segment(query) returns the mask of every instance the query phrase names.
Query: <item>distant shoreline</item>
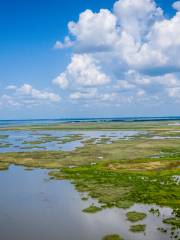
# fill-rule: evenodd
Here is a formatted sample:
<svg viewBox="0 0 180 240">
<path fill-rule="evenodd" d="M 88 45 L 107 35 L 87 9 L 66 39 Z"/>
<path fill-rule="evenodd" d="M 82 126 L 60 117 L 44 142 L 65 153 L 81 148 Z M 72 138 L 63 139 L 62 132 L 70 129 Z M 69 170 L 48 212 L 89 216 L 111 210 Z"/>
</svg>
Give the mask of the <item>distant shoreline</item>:
<svg viewBox="0 0 180 240">
<path fill-rule="evenodd" d="M 10 126 L 29 125 L 34 125 L 38 124 L 45 125 L 51 124 L 68 123 L 82 123 L 86 122 L 97 123 L 103 122 L 101 123 L 116 122 L 141 122 L 160 121 L 180 121 L 180 116 L 169 116 L 165 117 L 131 117 L 103 118 L 74 118 L 54 119 L 36 119 L 8 120 L 0 120 L 0 126 Z"/>
</svg>

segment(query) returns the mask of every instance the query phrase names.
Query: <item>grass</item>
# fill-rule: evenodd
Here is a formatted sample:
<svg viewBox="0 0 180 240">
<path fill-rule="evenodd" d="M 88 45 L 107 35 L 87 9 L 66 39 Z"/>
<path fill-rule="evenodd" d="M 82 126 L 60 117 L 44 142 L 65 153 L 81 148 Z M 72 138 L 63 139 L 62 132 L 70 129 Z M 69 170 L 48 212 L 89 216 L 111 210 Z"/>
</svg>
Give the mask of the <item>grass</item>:
<svg viewBox="0 0 180 240">
<path fill-rule="evenodd" d="M 174 217 L 170 218 L 168 218 L 163 220 L 163 223 L 173 225 L 180 228 L 180 218 L 176 217 L 172 218 Z"/>
<path fill-rule="evenodd" d="M 124 209 L 127 209 L 131 207 L 131 205 L 132 207 L 134 203 L 131 201 L 125 200 L 127 201 L 123 200 L 125 201 L 121 200 L 117 202 L 116 203 L 116 207 Z"/>
<path fill-rule="evenodd" d="M 107 235 L 102 238 L 102 240 L 123 240 L 123 238 L 116 234 L 111 234 L 113 235 Z"/>
<path fill-rule="evenodd" d="M 7 163 L 0 162 L 0 171 L 7 170 L 8 170 L 9 164 Z"/>
<path fill-rule="evenodd" d="M 83 209 L 83 212 L 88 213 L 95 213 L 101 211 L 101 208 L 93 205 L 92 205 L 87 208 Z"/>
<path fill-rule="evenodd" d="M 130 231 L 135 233 L 136 232 L 144 232 L 146 228 L 146 225 L 142 224 L 137 224 L 139 225 L 132 225 L 129 230 L 130 230 Z"/>
<path fill-rule="evenodd" d="M 21 147 L 19 148 L 23 150 L 34 149 L 44 149 L 45 151 L 46 147 L 40 146 L 36 145 L 38 146 L 34 145 L 33 146 L 29 146 Z"/>
<path fill-rule="evenodd" d="M 146 218 L 147 215 L 146 214 L 141 212 L 137 212 L 133 211 L 134 212 L 129 212 L 126 214 L 128 222 L 129 221 L 134 222 L 142 220 L 145 218 Z"/>
</svg>

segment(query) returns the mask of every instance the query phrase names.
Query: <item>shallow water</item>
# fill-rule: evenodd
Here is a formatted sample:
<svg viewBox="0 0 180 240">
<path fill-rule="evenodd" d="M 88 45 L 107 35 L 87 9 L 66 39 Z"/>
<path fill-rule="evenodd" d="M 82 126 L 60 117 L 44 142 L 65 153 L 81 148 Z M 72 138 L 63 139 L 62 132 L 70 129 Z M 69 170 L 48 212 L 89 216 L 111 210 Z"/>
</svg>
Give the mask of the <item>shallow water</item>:
<svg viewBox="0 0 180 240">
<path fill-rule="evenodd" d="M 5 171 L 0 171 L 0 187 L 1 191 L 0 204 L 0 239 L 5 240 L 64 240 L 101 240 L 104 235 L 112 233 L 118 233 L 127 240 L 166 240 L 170 239 L 169 234 L 165 234 L 158 231 L 157 228 L 163 226 L 169 229 L 171 228 L 166 225 L 162 224 L 162 218 L 168 218 L 171 214 L 171 209 L 167 208 L 160 208 L 161 216 L 157 217 L 147 212 L 153 206 L 143 205 L 135 205 L 131 208 L 128 211 L 133 210 L 146 212 L 148 215 L 146 219 L 137 223 L 143 223 L 147 224 L 146 234 L 140 233 L 134 234 L 129 232 L 129 227 L 131 223 L 127 221 L 125 215 L 127 210 L 115 209 L 107 209 L 95 214 L 82 213 L 82 209 L 88 207 L 93 200 L 90 200 L 85 202 L 81 200 L 81 196 L 74 188 L 72 184 L 67 181 L 57 181 L 48 179 L 47 171 L 38 169 L 31 171 L 26 171 L 21 167 L 11 166 L 9 170 Z"/>
<path fill-rule="evenodd" d="M 0 131 L 0 136 L 2 135 L 6 135 L 9 137 L 2 139 L 0 137 L 0 143 L 7 144 L 11 144 L 7 147 L 0 147 L 0 152 L 18 152 L 41 151 L 48 150 L 53 151 L 60 150 L 67 151 L 71 151 L 78 147 L 82 147 L 84 145 L 83 141 L 90 139 L 97 139 L 93 141 L 95 142 L 105 137 L 109 138 L 110 140 L 109 142 L 120 139 L 128 139 L 128 138 L 136 135 L 140 133 L 136 131 L 2 131 L 1 133 Z M 46 143 L 34 144 L 25 144 L 22 142 L 29 141 L 34 141 L 41 140 L 41 137 L 46 135 L 57 138 L 57 140 L 51 141 L 47 141 Z M 73 140 L 69 142 L 64 143 L 60 143 L 59 141 L 66 137 L 67 137 L 73 135 L 81 135 L 83 139 L 77 140 Z M 31 148 L 35 146 L 39 146 L 36 148 Z"/>
</svg>

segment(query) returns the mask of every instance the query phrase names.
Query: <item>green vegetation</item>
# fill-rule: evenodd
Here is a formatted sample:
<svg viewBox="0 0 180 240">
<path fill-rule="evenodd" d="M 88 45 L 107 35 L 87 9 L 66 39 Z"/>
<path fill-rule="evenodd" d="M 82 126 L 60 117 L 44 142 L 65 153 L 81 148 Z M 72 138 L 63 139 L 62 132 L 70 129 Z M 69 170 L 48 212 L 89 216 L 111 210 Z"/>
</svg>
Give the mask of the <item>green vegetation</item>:
<svg viewBox="0 0 180 240">
<path fill-rule="evenodd" d="M 19 148 L 23 150 L 34 149 L 44 149 L 45 151 L 46 148 L 42 146 L 38 146 L 37 144 L 37 146 L 36 145 L 32 146 L 21 147 Z"/>
<path fill-rule="evenodd" d="M 180 228 L 180 218 L 176 217 L 172 218 L 168 218 L 163 220 L 163 224 L 164 223 L 168 224 L 173 225 Z"/>
<path fill-rule="evenodd" d="M 23 144 L 27 144 L 30 145 L 28 144 L 32 145 L 41 144 L 45 142 L 41 140 L 35 140 L 33 141 L 25 141 L 21 143 Z"/>
<path fill-rule="evenodd" d="M 128 222 L 129 221 L 134 222 L 142 220 L 146 217 L 146 214 L 141 212 L 137 212 L 133 211 L 134 212 L 129 212 L 126 214 Z"/>
<path fill-rule="evenodd" d="M 95 213 L 102 210 L 100 209 L 102 208 L 92 205 L 87 208 L 83 209 L 83 212 L 88 213 Z"/>
<path fill-rule="evenodd" d="M 133 232 L 144 232 L 146 228 L 146 225 L 139 224 L 137 225 L 133 225 L 130 227 L 130 231 Z"/>
<path fill-rule="evenodd" d="M 0 171 L 7 170 L 9 166 L 9 164 L 1 162 L 0 163 Z"/>
<path fill-rule="evenodd" d="M 134 203 L 131 201 L 125 200 L 127 201 L 123 200 L 118 201 L 116 203 L 116 207 L 124 209 L 127 209 L 131 207 Z"/>
<path fill-rule="evenodd" d="M 123 240 L 123 238 L 116 234 L 111 234 L 113 235 L 107 235 L 102 238 L 102 240 Z"/>
</svg>

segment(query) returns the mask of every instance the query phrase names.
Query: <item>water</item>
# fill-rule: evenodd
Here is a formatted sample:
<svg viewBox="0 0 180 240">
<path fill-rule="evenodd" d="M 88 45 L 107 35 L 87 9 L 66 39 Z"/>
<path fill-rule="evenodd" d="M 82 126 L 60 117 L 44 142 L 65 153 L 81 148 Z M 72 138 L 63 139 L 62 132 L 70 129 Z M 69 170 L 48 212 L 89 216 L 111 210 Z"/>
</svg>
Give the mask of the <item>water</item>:
<svg viewBox="0 0 180 240">
<path fill-rule="evenodd" d="M 109 138 L 109 143 L 116 140 L 121 139 L 127 139 L 138 134 L 138 131 L 60 131 L 6 131 L 0 132 L 0 146 L 0 152 L 19 152 L 40 151 L 49 150 L 53 151 L 60 150 L 67 151 L 71 151 L 79 147 L 84 146 L 84 141 L 90 139 L 94 139 L 94 143 L 95 143 L 105 137 Z M 41 140 L 43 139 L 40 138 L 46 136 L 55 137 L 57 139 L 52 141 L 48 141 L 44 143 L 38 144 L 24 144 L 24 142 Z M 73 140 L 69 142 L 64 143 L 60 143 L 64 138 L 72 135 L 80 135 L 81 139 L 79 140 Z M 1 139 L 1 135 L 7 135 L 7 138 Z M 34 146 L 39 146 L 35 149 Z M 8 146 L 5 145 L 8 144 Z"/>
<path fill-rule="evenodd" d="M 38 169 L 31 171 L 26 171 L 21 167 L 11 166 L 9 170 L 0 172 L 0 187 L 1 191 L 0 204 L 0 231 L 1 235 L 0 239 L 5 240 L 40 240 L 38 239 L 49 240 L 101 240 L 104 235 L 112 233 L 119 233 L 124 239 L 133 240 L 170 240 L 169 233 L 165 234 L 158 231 L 156 227 L 165 227 L 171 229 L 162 223 L 162 219 L 171 216 L 171 209 L 167 208 L 160 208 L 161 216 L 157 217 L 151 214 L 143 221 L 137 222 L 147 224 L 146 234 L 142 233 L 133 234 L 128 230 L 131 224 L 126 219 L 125 215 L 127 210 L 115 209 L 107 209 L 95 214 L 82 213 L 82 209 L 88 207 L 93 200 L 87 201 L 86 202 L 82 201 L 79 193 L 74 189 L 73 185 L 66 181 L 61 181 L 49 180 L 47 176 L 47 170 L 42 170 Z M 152 206 L 135 204 L 129 211 L 132 210 L 142 211 L 147 213 Z"/>
</svg>

